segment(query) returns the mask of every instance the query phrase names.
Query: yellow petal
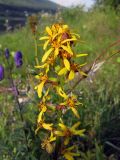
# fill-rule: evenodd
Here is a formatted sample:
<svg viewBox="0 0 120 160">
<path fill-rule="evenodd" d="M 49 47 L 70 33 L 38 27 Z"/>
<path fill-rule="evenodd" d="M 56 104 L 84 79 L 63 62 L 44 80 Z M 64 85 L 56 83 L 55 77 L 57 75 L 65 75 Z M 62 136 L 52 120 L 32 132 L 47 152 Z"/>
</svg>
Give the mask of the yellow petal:
<svg viewBox="0 0 120 160">
<path fill-rule="evenodd" d="M 70 80 L 74 79 L 75 75 L 74 71 L 72 69 L 69 74 L 68 79 Z"/>
<path fill-rule="evenodd" d="M 64 136 L 64 133 L 60 131 L 55 131 L 54 133 L 56 134 L 54 135 L 61 136 L 59 137 Z"/>
<path fill-rule="evenodd" d="M 65 58 L 64 59 L 63 58 L 64 64 L 67 70 L 70 70 L 70 65 L 69 61 Z"/>
<path fill-rule="evenodd" d="M 45 53 L 42 58 L 42 62 L 45 62 L 48 57 L 50 54 L 50 53 L 55 49 L 51 48 L 46 52 Z"/>
<path fill-rule="evenodd" d="M 37 123 L 38 123 L 42 120 L 42 116 L 44 112 L 42 111 L 41 111 L 38 116 Z"/>
<path fill-rule="evenodd" d="M 74 41 L 78 40 L 75 38 L 71 38 L 73 39 L 67 39 L 61 42 L 61 44 L 63 44 L 67 42 Z"/>
<path fill-rule="evenodd" d="M 81 67 L 86 65 L 88 63 L 84 63 L 82 64 L 78 65 Z"/>
<path fill-rule="evenodd" d="M 45 40 L 50 38 L 47 36 L 43 36 L 45 37 L 42 37 L 38 40 Z"/>
<path fill-rule="evenodd" d="M 56 58 L 57 57 L 59 53 L 59 49 L 57 48 L 56 47 L 54 54 L 54 58 Z"/>
<path fill-rule="evenodd" d="M 63 29 L 68 29 L 69 28 L 68 25 L 63 25 L 63 27 L 62 25 Z"/>
<path fill-rule="evenodd" d="M 81 53 L 81 54 L 76 55 L 76 57 L 80 57 L 87 56 L 89 54 L 85 54 Z"/>
<path fill-rule="evenodd" d="M 57 124 L 60 126 L 63 131 L 67 129 L 67 127 L 62 123 Z"/>
<path fill-rule="evenodd" d="M 85 129 L 81 129 L 83 130 L 77 130 L 73 133 L 75 133 L 75 135 L 84 136 Z"/>
<path fill-rule="evenodd" d="M 69 50 L 71 55 L 73 55 L 73 53 L 71 49 L 70 43 L 68 42 L 67 41 L 67 46 Z"/>
<path fill-rule="evenodd" d="M 79 71 L 80 74 L 86 77 L 87 77 L 87 74 L 82 71 Z"/>
<path fill-rule="evenodd" d="M 58 94 L 62 97 L 66 99 L 68 97 L 62 89 L 61 87 L 56 87 L 57 91 Z"/>
<path fill-rule="evenodd" d="M 72 146 L 67 148 L 66 150 L 69 151 L 73 150 L 75 147 L 75 145 Z"/>
<path fill-rule="evenodd" d="M 35 76 L 36 79 L 40 79 L 40 76 L 38 75 Z M 37 89 L 37 86 L 34 88 Z"/>
<path fill-rule="evenodd" d="M 74 38 L 74 36 L 80 38 L 80 35 L 75 33 L 71 33 L 73 36 Z"/>
<path fill-rule="evenodd" d="M 46 67 L 47 64 L 46 63 L 40 66 L 39 64 L 39 66 L 35 66 L 36 69 L 37 67 L 37 69 Z"/>
<path fill-rule="evenodd" d="M 73 55 L 73 53 L 70 47 L 68 48 L 67 46 L 61 45 L 61 49 L 62 48 L 66 51 L 72 55 Z"/>
<path fill-rule="evenodd" d="M 44 123 L 42 125 L 44 129 L 48 130 L 52 130 L 52 125 L 54 124 L 50 124 Z"/>
<path fill-rule="evenodd" d="M 45 50 L 47 47 L 49 43 L 49 40 L 47 40 L 44 44 L 43 49 Z"/>
<path fill-rule="evenodd" d="M 56 140 L 56 137 L 53 136 L 53 132 L 51 132 L 50 139 L 49 141 L 52 142 Z"/>
<path fill-rule="evenodd" d="M 77 111 L 74 107 L 71 107 L 71 109 L 76 117 L 79 118 L 80 118 L 80 117 Z"/>
<path fill-rule="evenodd" d="M 48 27 L 46 27 L 46 31 L 52 38 L 52 32 L 50 28 Z"/>
<path fill-rule="evenodd" d="M 46 73 L 48 73 L 49 69 L 49 65 L 47 65 L 46 69 Z"/>
<path fill-rule="evenodd" d="M 58 75 L 61 75 L 66 74 L 67 70 L 66 67 L 62 68 L 58 73 Z"/>
<path fill-rule="evenodd" d="M 70 154 L 68 153 L 70 152 L 68 152 L 64 154 L 64 156 L 66 159 L 67 160 L 74 160 L 73 156 Z"/>
<path fill-rule="evenodd" d="M 37 92 L 39 97 L 43 96 L 42 95 L 42 93 L 43 87 L 45 82 L 41 82 L 37 87 Z"/>
<path fill-rule="evenodd" d="M 80 124 L 80 122 L 78 122 L 74 124 L 71 128 L 72 129 L 76 129 Z"/>
</svg>

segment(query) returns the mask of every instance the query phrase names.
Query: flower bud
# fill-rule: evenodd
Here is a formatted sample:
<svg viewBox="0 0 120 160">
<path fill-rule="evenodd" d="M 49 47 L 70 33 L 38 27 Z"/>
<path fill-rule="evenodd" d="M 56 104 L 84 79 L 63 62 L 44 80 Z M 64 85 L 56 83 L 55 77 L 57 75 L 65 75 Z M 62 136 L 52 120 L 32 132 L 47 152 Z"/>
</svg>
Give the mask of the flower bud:
<svg viewBox="0 0 120 160">
<path fill-rule="evenodd" d="M 17 68 L 21 67 L 23 63 L 22 58 L 22 53 L 19 51 L 17 51 L 14 56 L 15 63 Z"/>
<path fill-rule="evenodd" d="M 1 64 L 0 67 L 0 81 L 4 79 L 4 68 Z"/>
<path fill-rule="evenodd" d="M 5 55 L 6 59 L 9 59 L 10 54 L 9 49 L 6 48 L 5 51 Z"/>
</svg>

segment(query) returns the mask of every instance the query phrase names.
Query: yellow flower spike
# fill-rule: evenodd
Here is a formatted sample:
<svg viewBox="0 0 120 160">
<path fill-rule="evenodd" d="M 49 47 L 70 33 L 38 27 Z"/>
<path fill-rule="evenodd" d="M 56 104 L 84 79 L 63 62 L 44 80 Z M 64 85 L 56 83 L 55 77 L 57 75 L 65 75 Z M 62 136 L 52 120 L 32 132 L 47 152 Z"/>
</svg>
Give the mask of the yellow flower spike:
<svg viewBox="0 0 120 160">
<path fill-rule="evenodd" d="M 70 72 L 68 76 L 68 80 L 70 80 L 74 79 L 75 75 L 75 72 L 72 70 L 70 70 Z"/>
<path fill-rule="evenodd" d="M 48 34 L 49 35 L 52 37 L 52 32 L 50 28 L 48 27 L 46 27 L 46 31 Z"/>
<path fill-rule="evenodd" d="M 48 118 L 50 117 L 46 118 L 48 114 L 45 113 L 51 113 L 53 114 L 59 110 L 60 110 L 62 114 L 64 110 L 64 115 L 67 110 L 71 109 L 72 113 L 78 118 L 80 118 L 77 108 L 81 103 L 77 101 L 77 98 L 73 95 L 67 95 L 64 91 L 62 80 L 61 77 L 58 81 L 58 76 L 57 75 L 61 76 L 61 75 L 65 78 L 65 82 L 71 80 L 75 78 L 75 73 L 79 72 L 81 74 L 86 77 L 86 74 L 82 71 L 81 67 L 85 65 L 86 64 L 78 64 L 73 61 L 75 58 L 80 57 L 84 57 L 88 55 L 85 53 L 83 53 L 76 55 L 72 48 L 73 44 L 74 44 L 79 41 L 79 35 L 72 33 L 67 25 L 57 24 L 55 24 L 49 27 L 47 25 L 46 30 L 47 36 L 42 37 L 41 36 L 39 40 L 44 41 L 43 48 L 44 52 L 45 51 L 41 61 L 44 62 L 40 65 L 34 67 L 41 70 L 41 74 L 38 74 L 36 78 L 41 82 L 35 87 L 37 89 L 38 95 L 41 99 L 40 98 L 39 108 L 39 112 L 37 120 L 37 128 L 35 132 L 36 133 L 41 129 L 47 130 L 47 131 L 52 133 L 46 137 L 41 144 L 43 149 L 45 149 L 48 153 L 52 153 L 54 149 L 56 138 L 57 137 L 62 137 L 63 141 L 63 146 L 60 150 L 63 156 L 66 160 L 74 160 L 74 156 L 79 156 L 79 153 L 75 153 L 74 150 L 74 146 L 67 148 L 64 147 L 69 144 L 70 139 L 74 136 L 84 136 L 85 129 L 79 129 L 80 121 L 72 125 L 74 126 L 69 127 L 65 125 L 62 121 L 59 121 L 57 128 L 57 129 L 53 128 L 53 123 L 45 122 L 45 119 L 50 119 Z M 60 102 L 62 97 L 63 103 L 58 102 L 57 104 L 53 104 L 49 95 L 50 94 L 54 91 L 54 88 L 56 90 L 56 94 L 60 97 L 59 100 Z M 42 92 L 44 85 L 48 90 L 46 90 L 44 94 Z M 55 76 L 54 77 L 50 77 L 50 76 L 55 74 Z M 52 92 L 49 92 L 49 90 L 52 90 Z M 56 127 L 56 122 L 55 125 Z"/>
<path fill-rule="evenodd" d="M 59 77 L 60 76 L 67 73 L 67 71 L 66 67 L 65 67 L 61 69 L 58 73 Z"/>
<path fill-rule="evenodd" d="M 70 63 L 65 57 L 64 60 L 63 58 L 64 64 L 67 70 L 70 70 Z"/>
<path fill-rule="evenodd" d="M 42 58 L 42 62 L 45 62 L 46 60 L 54 49 L 55 48 L 51 48 L 46 52 L 45 53 Z"/>
</svg>

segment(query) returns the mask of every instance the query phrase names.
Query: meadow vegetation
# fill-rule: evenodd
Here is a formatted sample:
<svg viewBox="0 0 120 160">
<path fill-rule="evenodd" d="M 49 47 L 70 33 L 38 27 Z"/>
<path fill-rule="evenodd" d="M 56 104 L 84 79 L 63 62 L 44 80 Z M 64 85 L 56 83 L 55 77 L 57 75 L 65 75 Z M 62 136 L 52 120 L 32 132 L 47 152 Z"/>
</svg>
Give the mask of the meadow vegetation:
<svg viewBox="0 0 120 160">
<path fill-rule="evenodd" d="M 36 65 L 35 58 L 35 46 L 37 41 L 38 60 L 41 61 L 41 57 L 43 56 L 42 44 L 39 40 L 40 37 L 44 35 L 44 27 L 60 22 L 68 25 L 73 33 L 78 33 L 80 36 L 80 43 L 77 43 L 74 48 L 75 52 L 80 53 L 86 53 L 89 55 L 75 61 L 78 63 L 88 62 L 86 66 L 88 69 L 94 62 L 96 58 L 102 55 L 98 61 L 99 62 L 103 62 L 106 57 L 109 57 L 120 50 L 120 13 L 109 7 L 103 8 L 95 8 L 85 12 L 82 7 L 77 7 L 75 8 L 67 9 L 55 15 L 42 16 L 38 15 L 38 23 L 37 27 L 38 29 L 36 42 L 30 28 L 29 21 L 26 22 L 26 26 L 7 33 L 2 33 L 0 37 L 0 64 L 3 64 L 9 71 L 9 67 L 2 55 L 2 50 L 8 47 L 11 53 L 10 62 L 13 66 L 13 53 L 20 50 L 23 54 L 23 64 L 21 68 L 13 68 L 13 78 L 15 79 L 18 89 L 22 92 L 19 98 L 21 108 L 19 108 L 15 101 L 14 94 L 8 91 L 2 90 L 2 87 L 9 88 L 8 77 L 9 73 L 7 72 L 3 81 L 0 81 L 0 155 L 0 160 L 52 160 L 53 156 L 48 154 L 48 153 L 40 148 L 42 137 L 45 135 L 35 135 L 36 123 L 38 112 L 38 107 L 37 107 L 39 100 L 34 88 L 36 81 L 34 77 L 38 73 L 34 67 Z M 116 54 L 107 60 L 95 73 L 91 73 L 88 77 L 81 81 L 74 90 L 74 92 L 78 97 L 78 98 L 84 105 L 78 109 L 80 116 L 81 127 L 86 129 L 85 137 L 83 138 L 77 136 L 72 138 L 72 144 L 76 143 L 79 144 L 78 151 L 81 156 L 75 159 L 82 160 L 119 160 L 120 158 L 120 104 L 120 54 Z M 68 112 L 65 116 L 66 124 L 70 124 L 76 122 L 76 118 L 71 119 L 71 112 Z M 67 90 L 69 86 L 73 86 L 78 77 L 74 81 L 65 86 Z M 56 102 L 58 97 L 53 94 L 53 102 Z M 20 113 L 23 117 L 23 121 L 21 121 Z M 63 160 L 63 158 L 59 158 L 59 160 Z M 27 142 L 27 148 L 26 145 L 26 140 Z"/>
</svg>

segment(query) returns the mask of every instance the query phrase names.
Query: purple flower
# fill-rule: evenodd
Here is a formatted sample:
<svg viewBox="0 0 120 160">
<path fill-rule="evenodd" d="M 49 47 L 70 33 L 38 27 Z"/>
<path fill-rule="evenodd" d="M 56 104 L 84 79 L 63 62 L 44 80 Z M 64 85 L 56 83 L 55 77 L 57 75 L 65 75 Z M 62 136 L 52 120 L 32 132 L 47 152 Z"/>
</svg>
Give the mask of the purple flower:
<svg viewBox="0 0 120 160">
<path fill-rule="evenodd" d="M 14 58 L 15 62 L 17 68 L 21 67 L 23 63 L 22 58 L 22 53 L 19 51 L 18 50 L 15 54 Z"/>
<path fill-rule="evenodd" d="M 5 55 L 6 59 L 9 59 L 10 54 L 9 49 L 6 48 L 5 51 Z"/>
<path fill-rule="evenodd" d="M 1 64 L 0 66 L 0 81 L 3 80 L 4 76 L 4 68 Z"/>
</svg>

